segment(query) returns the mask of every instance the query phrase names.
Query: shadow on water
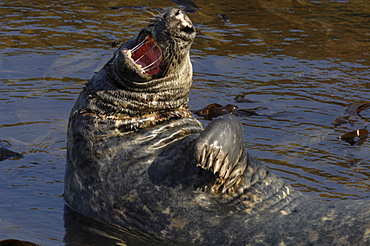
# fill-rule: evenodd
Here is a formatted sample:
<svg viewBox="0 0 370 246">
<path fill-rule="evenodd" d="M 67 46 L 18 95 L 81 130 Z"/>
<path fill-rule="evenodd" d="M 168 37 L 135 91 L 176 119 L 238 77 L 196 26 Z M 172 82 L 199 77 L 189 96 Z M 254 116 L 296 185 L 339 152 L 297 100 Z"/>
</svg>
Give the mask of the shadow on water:
<svg viewBox="0 0 370 246">
<path fill-rule="evenodd" d="M 96 1 L 88 3 L 76 0 L 65 2 L 57 0 L 48 1 L 38 0 L 25 1 L 3 0 L 0 6 L 1 21 L 0 40 L 0 136 L 5 148 L 20 154 L 25 157 L 6 159 L 0 162 L 0 240 L 16 238 L 42 245 L 77 245 L 110 242 L 114 245 L 135 245 L 163 243 L 152 237 L 140 235 L 78 217 L 73 218 L 67 214 L 64 221 L 63 185 L 66 148 L 66 128 L 70 111 L 84 83 L 107 62 L 116 48 L 110 44 L 123 42 L 138 32 L 154 14 L 171 7 L 187 6 L 189 16 L 195 23 L 197 34 L 191 53 L 194 69 L 194 81 L 191 92 L 189 105 L 194 112 L 214 103 L 214 109 L 221 111 L 245 109 L 244 114 L 239 113 L 245 130 L 244 143 L 247 150 L 299 190 L 312 196 L 332 200 L 349 200 L 370 198 L 370 161 L 368 136 L 370 113 L 368 106 L 370 87 L 370 29 L 369 25 L 370 5 L 367 0 L 347 1 L 280 0 L 220 1 L 193 1 L 197 8 L 183 0 L 151 1 L 151 6 L 144 0 L 117 2 Z M 201 121 L 205 126 L 209 121 L 200 116 Z M 121 239 L 120 232 L 128 236 Z"/>
</svg>

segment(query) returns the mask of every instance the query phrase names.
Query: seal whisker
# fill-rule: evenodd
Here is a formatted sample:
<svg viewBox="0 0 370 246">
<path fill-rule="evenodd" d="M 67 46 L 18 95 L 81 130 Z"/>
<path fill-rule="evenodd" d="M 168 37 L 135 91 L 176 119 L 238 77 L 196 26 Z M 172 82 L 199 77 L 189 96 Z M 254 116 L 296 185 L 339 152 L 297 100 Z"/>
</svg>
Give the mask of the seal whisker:
<svg viewBox="0 0 370 246">
<path fill-rule="evenodd" d="M 173 60 L 173 56 L 175 55 L 172 54 L 167 54 L 164 58 L 163 56 L 163 60 L 166 61 L 170 60 L 171 61 Z M 167 74 L 168 70 L 169 72 L 170 65 L 168 65 L 170 64 L 166 65 L 165 69 L 163 70 L 163 74 Z"/>
<path fill-rule="evenodd" d="M 161 56 L 159 56 L 156 60 L 151 63 L 143 68 L 141 68 L 145 71 L 150 70 L 148 69 L 153 69 L 159 66 L 160 64 L 159 62 L 156 66 L 150 67 L 153 65 L 157 62 L 161 60 L 160 59 L 163 57 Z"/>
<path fill-rule="evenodd" d="M 135 52 L 136 51 L 146 43 L 148 41 L 145 39 L 141 41 L 141 42 L 131 49 L 131 52 Z"/>
<path fill-rule="evenodd" d="M 153 16 L 151 17 L 156 17 L 157 15 L 152 12 L 148 10 L 147 10 L 144 12 L 151 14 Z"/>
<path fill-rule="evenodd" d="M 207 66 L 202 63 L 196 60 L 192 59 L 190 59 L 192 63 L 193 62 L 201 65 L 204 67 L 205 67 Z"/>
<path fill-rule="evenodd" d="M 139 61 L 145 56 L 152 50 L 156 47 L 158 46 L 155 44 L 153 44 L 143 55 L 138 58 L 135 62 L 136 63 Z"/>
</svg>

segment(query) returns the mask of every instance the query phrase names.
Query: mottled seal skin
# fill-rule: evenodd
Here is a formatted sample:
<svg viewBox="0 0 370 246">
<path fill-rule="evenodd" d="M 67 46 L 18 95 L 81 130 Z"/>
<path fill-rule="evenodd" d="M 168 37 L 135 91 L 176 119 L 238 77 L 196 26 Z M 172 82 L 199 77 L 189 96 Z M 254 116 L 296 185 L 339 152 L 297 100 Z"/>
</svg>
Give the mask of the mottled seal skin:
<svg viewBox="0 0 370 246">
<path fill-rule="evenodd" d="M 70 115 L 68 131 L 68 149 L 64 196 L 68 205 L 80 213 L 97 220 L 162 237 L 200 245 L 370 245 L 370 202 L 366 200 L 356 201 L 323 201 L 310 198 L 295 190 L 287 183 L 276 176 L 243 149 L 243 128 L 238 118 L 232 115 L 224 115 L 213 120 L 204 130 L 188 109 L 187 105 L 192 76 L 192 68 L 189 56 L 189 49 L 195 37 L 195 29 L 189 18 L 181 11 L 173 9 L 153 19 L 140 34 L 123 44 L 104 68 L 89 81 L 79 97 Z M 146 56 L 142 65 L 138 64 L 141 56 Z"/>
</svg>

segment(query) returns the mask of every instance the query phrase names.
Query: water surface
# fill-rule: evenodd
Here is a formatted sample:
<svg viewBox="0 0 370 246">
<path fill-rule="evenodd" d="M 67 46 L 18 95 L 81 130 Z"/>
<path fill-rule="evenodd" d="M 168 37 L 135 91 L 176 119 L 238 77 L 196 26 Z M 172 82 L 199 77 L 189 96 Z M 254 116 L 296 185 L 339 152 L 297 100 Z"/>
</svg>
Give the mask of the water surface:
<svg viewBox="0 0 370 246">
<path fill-rule="evenodd" d="M 349 131 L 362 129 L 369 124 L 370 110 L 362 111 L 362 117 L 349 116 L 353 123 L 334 127 L 332 123 L 337 116 L 348 116 L 344 109 L 352 103 L 369 101 L 370 83 L 370 4 L 366 0 L 342 1 L 327 0 L 319 1 L 252 0 L 244 2 L 232 0 L 218 1 L 199 1 L 195 2 L 201 9 L 188 14 L 195 24 L 198 34 L 191 51 L 194 69 L 194 80 L 189 103 L 191 109 L 200 109 L 211 103 L 234 104 L 243 109 L 262 108 L 256 111 L 260 116 L 241 117 L 245 132 L 244 144 L 249 151 L 297 189 L 311 196 L 334 200 L 370 198 L 370 144 L 368 139 L 361 145 L 352 146 L 338 137 Z M 154 14 L 171 7 L 182 7 L 171 1 L 152 1 L 149 7 L 147 1 L 95 1 L 91 3 L 77 0 L 65 1 L 24 1 L 2 0 L 0 4 L 0 144 L 23 154 L 25 158 L 0 161 L 0 239 L 14 238 L 26 240 L 43 245 L 64 245 L 65 231 L 63 217 L 63 184 L 66 150 L 66 129 L 69 113 L 85 82 L 108 61 L 117 47 L 111 47 L 112 43 L 126 40 L 137 33 Z M 255 103 L 237 103 L 234 98 L 239 94 Z M 200 119 L 205 126 L 209 121 Z"/>
</svg>

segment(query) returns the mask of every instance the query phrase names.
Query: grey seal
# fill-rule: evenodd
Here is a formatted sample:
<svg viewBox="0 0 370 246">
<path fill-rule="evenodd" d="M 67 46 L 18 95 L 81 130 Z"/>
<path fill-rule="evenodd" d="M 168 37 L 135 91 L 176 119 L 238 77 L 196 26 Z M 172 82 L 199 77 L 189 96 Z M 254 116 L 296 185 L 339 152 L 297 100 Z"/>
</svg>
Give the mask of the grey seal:
<svg viewBox="0 0 370 246">
<path fill-rule="evenodd" d="M 365 200 L 351 201 L 326 201 L 311 198 L 292 188 L 290 184 L 275 175 L 243 148 L 243 128 L 237 116 L 227 114 L 216 118 L 203 129 L 199 121 L 194 118 L 187 105 L 192 78 L 192 68 L 189 55 L 189 49 L 195 37 L 195 28 L 189 18 L 180 10 L 173 9 L 149 21 L 148 26 L 118 49 L 111 60 L 89 81 L 81 93 L 70 115 L 67 137 L 67 160 L 64 197 L 68 205 L 79 213 L 102 222 L 174 240 L 200 245 L 370 245 L 370 201 Z"/>
<path fill-rule="evenodd" d="M 22 155 L 16 152 L 10 150 L 4 147 L 0 146 L 0 161 L 2 161 L 9 158 L 16 157 L 20 158 L 23 157 Z"/>
</svg>

